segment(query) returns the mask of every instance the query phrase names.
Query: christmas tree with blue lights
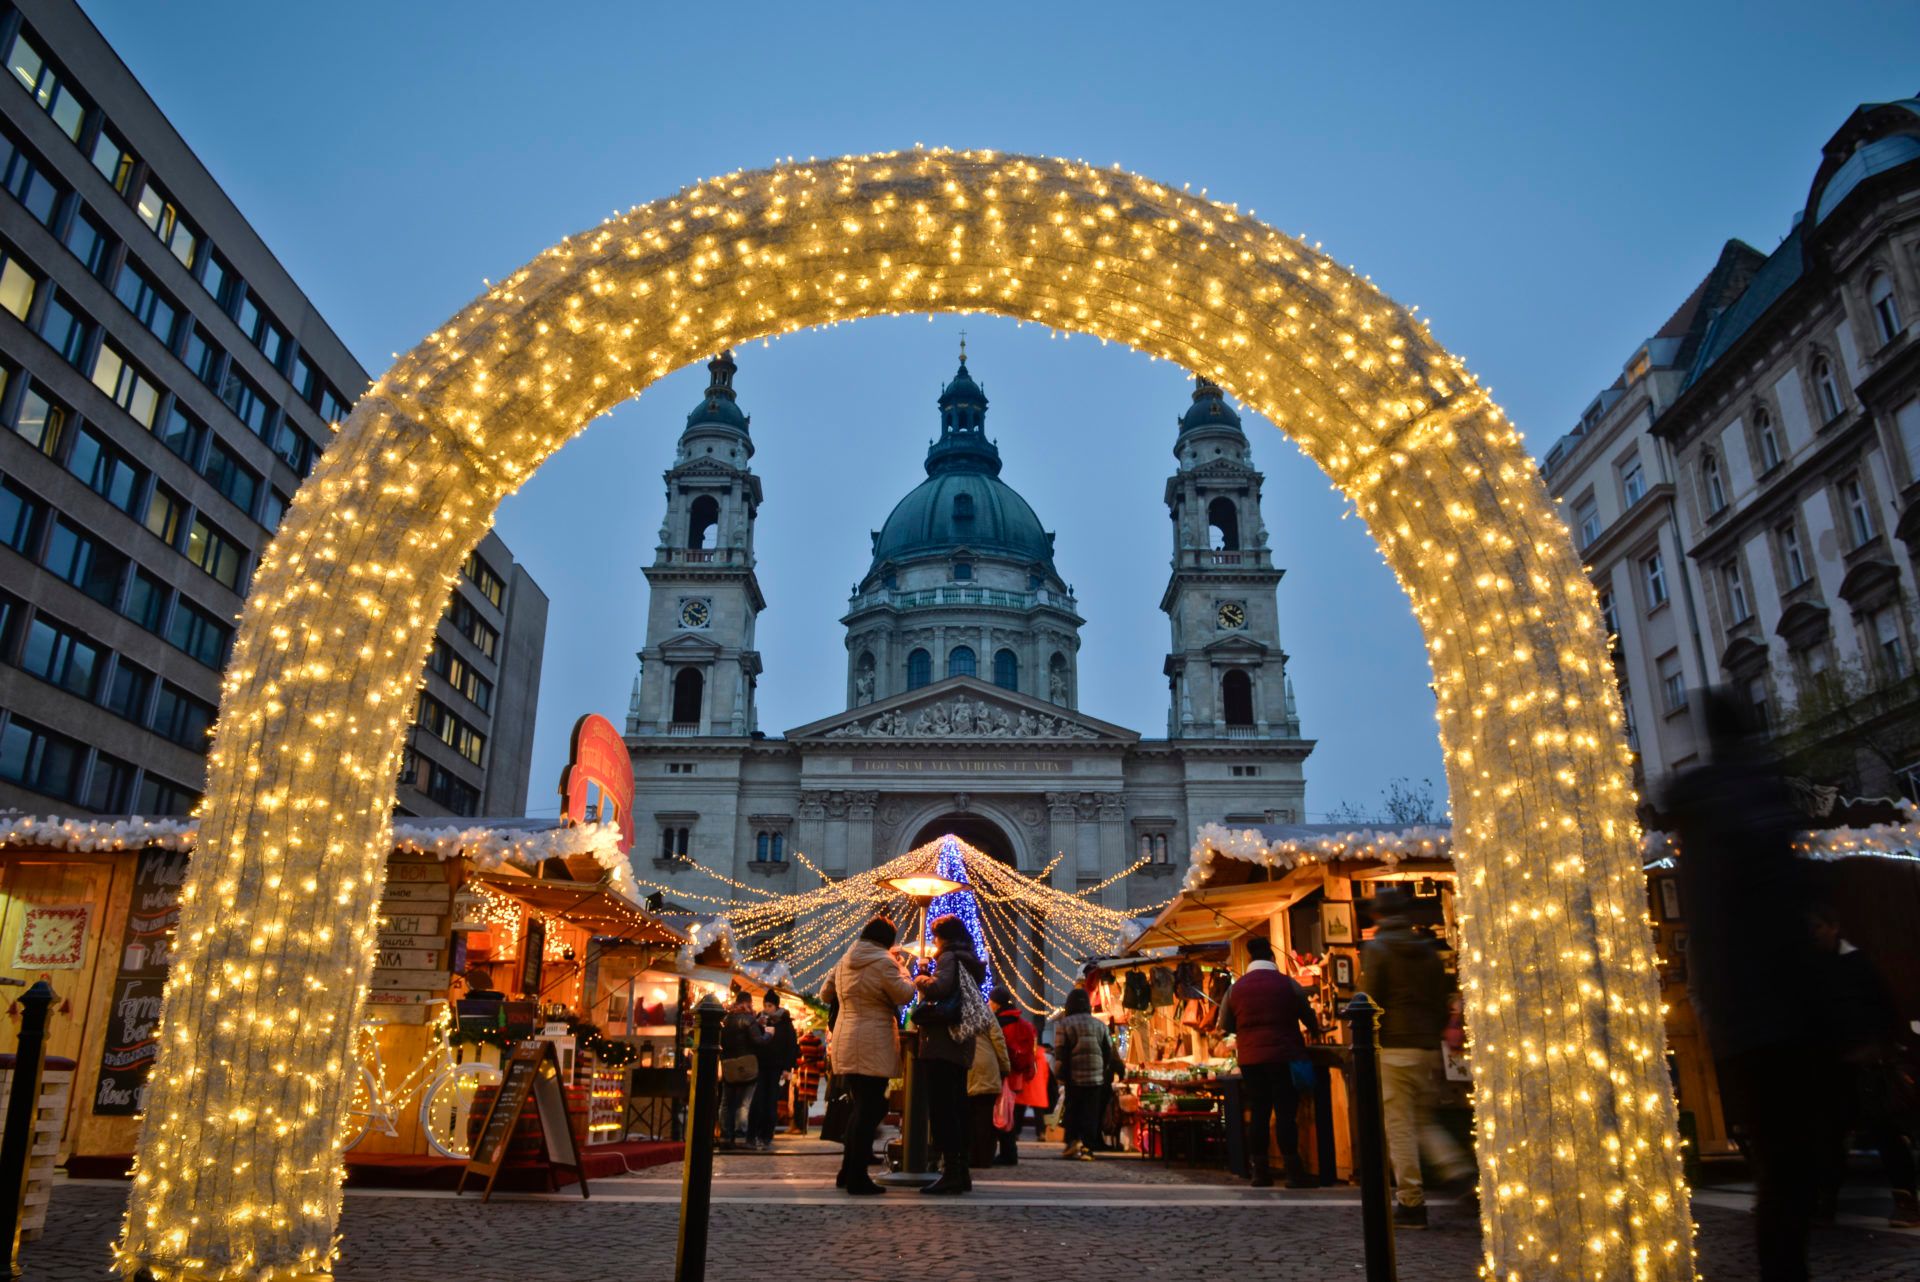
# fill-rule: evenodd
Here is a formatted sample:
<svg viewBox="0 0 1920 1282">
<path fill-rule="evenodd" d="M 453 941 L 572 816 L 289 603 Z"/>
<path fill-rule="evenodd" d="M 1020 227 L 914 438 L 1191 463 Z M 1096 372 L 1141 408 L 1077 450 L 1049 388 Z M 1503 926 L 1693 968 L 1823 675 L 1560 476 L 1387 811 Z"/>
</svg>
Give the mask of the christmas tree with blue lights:
<svg viewBox="0 0 1920 1282">
<path fill-rule="evenodd" d="M 935 872 L 937 876 L 959 884 L 961 888 L 934 898 L 927 911 L 927 920 L 931 922 L 946 914 L 954 914 L 963 922 L 976 954 L 986 968 L 986 977 L 981 986 L 984 994 L 993 991 L 992 960 L 979 915 L 979 906 L 967 872 L 958 839 L 949 835 L 941 838 Z"/>
</svg>

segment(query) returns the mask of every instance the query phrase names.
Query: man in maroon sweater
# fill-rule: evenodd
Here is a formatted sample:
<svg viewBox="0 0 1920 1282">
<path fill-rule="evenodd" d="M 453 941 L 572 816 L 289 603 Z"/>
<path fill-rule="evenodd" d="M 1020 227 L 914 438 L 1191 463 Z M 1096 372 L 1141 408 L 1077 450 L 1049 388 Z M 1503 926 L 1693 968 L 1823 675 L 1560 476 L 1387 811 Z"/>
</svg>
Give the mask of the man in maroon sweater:
<svg viewBox="0 0 1920 1282">
<path fill-rule="evenodd" d="M 1313 1188 L 1300 1153 L 1296 1115 L 1298 1099 L 1291 1065 L 1309 1060 L 1303 1033 L 1317 1036 L 1320 1030 L 1306 993 L 1297 982 L 1277 969 L 1272 943 L 1262 936 L 1248 940 L 1247 951 L 1251 960 L 1245 974 L 1230 988 L 1224 1003 L 1223 1031 L 1236 1037 L 1237 1056 L 1249 1108 L 1247 1142 L 1253 1187 L 1273 1186 L 1269 1153 L 1269 1117 L 1280 1148 L 1289 1188 Z"/>
</svg>

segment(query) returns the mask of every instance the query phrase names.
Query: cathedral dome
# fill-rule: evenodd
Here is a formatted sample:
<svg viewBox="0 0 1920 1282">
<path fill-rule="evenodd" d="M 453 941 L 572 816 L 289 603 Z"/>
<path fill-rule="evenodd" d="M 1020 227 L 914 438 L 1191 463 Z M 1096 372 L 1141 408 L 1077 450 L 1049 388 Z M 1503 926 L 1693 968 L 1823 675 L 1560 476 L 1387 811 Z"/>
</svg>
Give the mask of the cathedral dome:
<svg viewBox="0 0 1920 1282">
<path fill-rule="evenodd" d="M 930 447 L 924 464 L 929 478 L 903 498 L 874 537 L 874 565 L 942 556 L 962 548 L 1023 562 L 1052 565 L 1053 536 L 1045 531 L 1029 503 L 999 478 L 1001 463 L 997 447 L 983 435 L 987 397 L 968 371 L 963 349 L 958 371 L 939 396 L 942 431 Z"/>
<path fill-rule="evenodd" d="M 702 399 L 688 414 L 686 422 L 687 429 L 710 425 L 731 429 L 744 434 L 748 431 L 750 417 L 740 409 L 732 382 L 738 368 L 729 349 L 709 362 L 710 385 Z"/>
<path fill-rule="evenodd" d="M 1240 417 L 1226 401 L 1221 388 L 1202 377 L 1197 377 L 1192 396 L 1192 403 L 1180 420 L 1180 432 L 1184 433 L 1207 427 L 1223 427 L 1237 429 L 1241 427 Z"/>
</svg>

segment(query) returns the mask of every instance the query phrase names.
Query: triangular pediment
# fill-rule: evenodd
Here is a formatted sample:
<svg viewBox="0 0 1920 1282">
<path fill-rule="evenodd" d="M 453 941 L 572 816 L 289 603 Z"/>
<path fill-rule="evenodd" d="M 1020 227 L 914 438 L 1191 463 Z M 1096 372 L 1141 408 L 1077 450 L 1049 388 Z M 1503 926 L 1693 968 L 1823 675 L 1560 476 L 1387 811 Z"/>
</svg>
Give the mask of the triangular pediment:
<svg viewBox="0 0 1920 1282">
<path fill-rule="evenodd" d="M 1202 652 L 1213 658 L 1233 658 L 1237 657 L 1254 658 L 1263 657 L 1269 653 L 1269 647 L 1243 633 L 1231 633 L 1213 641 L 1202 647 Z"/>
<path fill-rule="evenodd" d="M 1139 733 L 970 677 L 954 677 L 787 731 L 788 740 L 890 743 L 910 740 L 985 742 L 1031 741 L 1138 742 Z"/>
<path fill-rule="evenodd" d="M 693 658 L 710 658 L 724 648 L 709 637 L 694 633 L 682 632 L 662 642 L 660 648 L 663 654 L 684 659 Z"/>
</svg>

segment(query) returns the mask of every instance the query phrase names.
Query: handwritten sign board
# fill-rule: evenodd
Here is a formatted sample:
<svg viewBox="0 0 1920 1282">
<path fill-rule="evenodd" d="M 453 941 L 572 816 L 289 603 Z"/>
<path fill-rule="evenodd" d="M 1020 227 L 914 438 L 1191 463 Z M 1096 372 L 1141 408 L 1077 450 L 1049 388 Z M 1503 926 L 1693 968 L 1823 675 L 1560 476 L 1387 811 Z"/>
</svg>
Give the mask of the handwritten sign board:
<svg viewBox="0 0 1920 1282">
<path fill-rule="evenodd" d="M 162 994 L 179 917 L 179 900 L 190 856 L 185 852 L 151 849 L 138 854 L 118 973 L 108 1011 L 98 1082 L 91 1107 L 95 1115 L 131 1116 L 143 1110 L 147 1078 L 158 1051 L 157 1026 Z"/>
<path fill-rule="evenodd" d="M 450 984 L 451 959 L 445 924 L 452 893 L 443 862 L 429 856 L 395 854 L 389 858 L 380 909 L 381 919 L 368 1000 L 377 1018 L 393 1024 L 424 1023 L 429 1002 L 446 994 Z"/>
<path fill-rule="evenodd" d="M 502 1080 L 456 1188 L 456 1194 L 462 1193 L 469 1178 L 485 1178 L 483 1201 L 489 1200 L 500 1169 L 504 1166 L 514 1132 L 529 1103 L 533 1103 L 547 1153 L 549 1190 L 557 1191 L 554 1170 L 569 1169 L 578 1179 L 583 1199 L 589 1196 L 587 1179 L 577 1151 L 568 1118 L 558 1058 L 552 1041 L 530 1040 L 517 1044 L 502 1067 Z"/>
</svg>

